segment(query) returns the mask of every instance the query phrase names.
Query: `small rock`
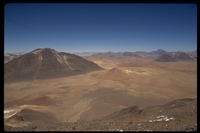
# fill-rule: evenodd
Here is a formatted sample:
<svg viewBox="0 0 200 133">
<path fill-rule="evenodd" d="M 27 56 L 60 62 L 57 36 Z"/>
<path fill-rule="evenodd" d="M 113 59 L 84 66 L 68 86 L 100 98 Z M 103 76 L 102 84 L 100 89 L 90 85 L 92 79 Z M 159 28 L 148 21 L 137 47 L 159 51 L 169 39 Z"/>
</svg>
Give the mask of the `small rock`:
<svg viewBox="0 0 200 133">
<path fill-rule="evenodd" d="M 128 123 L 129 125 L 133 123 L 131 122 Z"/>
</svg>

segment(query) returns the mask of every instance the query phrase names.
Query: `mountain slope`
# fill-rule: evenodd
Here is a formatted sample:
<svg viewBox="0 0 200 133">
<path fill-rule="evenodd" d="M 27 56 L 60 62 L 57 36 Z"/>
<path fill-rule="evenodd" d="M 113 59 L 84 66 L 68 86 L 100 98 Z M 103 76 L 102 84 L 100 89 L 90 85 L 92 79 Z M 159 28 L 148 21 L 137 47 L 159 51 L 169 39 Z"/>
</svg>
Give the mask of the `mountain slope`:
<svg viewBox="0 0 200 133">
<path fill-rule="evenodd" d="M 173 56 L 171 57 L 178 61 L 191 61 L 195 59 L 192 58 L 187 54 L 183 52 L 175 52 L 174 54 L 173 52 L 171 56 Z"/>
<path fill-rule="evenodd" d="M 68 76 L 86 73 L 92 71 L 99 70 L 103 69 L 94 63 L 76 55 L 62 52 L 60 53 L 52 49 L 48 48 L 43 48 L 45 49 L 37 49 L 24 55 L 14 59 L 11 61 L 7 62 L 4 66 L 4 77 L 5 81 L 18 81 L 29 80 L 44 79 L 60 77 L 64 76 Z"/>
<path fill-rule="evenodd" d="M 167 54 L 164 54 L 160 56 L 154 61 L 161 62 L 176 62 L 171 56 Z"/>
</svg>

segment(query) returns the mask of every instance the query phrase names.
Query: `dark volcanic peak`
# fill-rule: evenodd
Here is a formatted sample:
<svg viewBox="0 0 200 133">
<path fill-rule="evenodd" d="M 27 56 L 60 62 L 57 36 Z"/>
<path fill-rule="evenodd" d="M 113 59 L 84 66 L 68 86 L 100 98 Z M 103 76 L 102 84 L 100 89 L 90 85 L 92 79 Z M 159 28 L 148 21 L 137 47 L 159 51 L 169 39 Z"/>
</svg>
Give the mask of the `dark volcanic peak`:
<svg viewBox="0 0 200 133">
<path fill-rule="evenodd" d="M 39 48 L 23 55 L 18 58 L 16 58 L 11 61 L 6 63 L 4 67 L 4 77 L 5 81 L 17 81 L 30 80 L 43 79 L 60 77 L 64 76 L 68 76 L 86 73 L 92 71 L 99 70 L 103 69 L 94 63 L 76 55 L 62 52 L 61 53 L 56 51 L 56 50 L 48 48 Z"/>
<path fill-rule="evenodd" d="M 172 54 L 172 58 L 175 58 L 173 59 L 183 61 L 187 61 L 191 60 L 191 61 L 195 59 L 192 58 L 187 54 L 183 52 L 175 52 L 173 53 Z"/>
<path fill-rule="evenodd" d="M 159 49 L 156 51 L 149 52 L 152 54 L 156 54 L 160 55 L 163 54 L 167 54 L 167 52 L 165 50 Z"/>
<path fill-rule="evenodd" d="M 164 54 L 160 56 L 154 61 L 161 62 L 176 62 L 171 56 L 167 54 Z"/>
</svg>

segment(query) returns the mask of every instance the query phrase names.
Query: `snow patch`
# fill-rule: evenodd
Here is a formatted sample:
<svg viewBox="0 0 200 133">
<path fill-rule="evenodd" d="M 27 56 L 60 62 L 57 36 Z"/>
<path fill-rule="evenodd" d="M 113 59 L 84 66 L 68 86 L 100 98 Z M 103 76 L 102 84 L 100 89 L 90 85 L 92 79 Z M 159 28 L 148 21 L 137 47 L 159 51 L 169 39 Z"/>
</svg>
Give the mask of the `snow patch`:
<svg viewBox="0 0 200 133">
<path fill-rule="evenodd" d="M 143 130 L 146 131 L 154 131 L 152 130 Z"/>
<path fill-rule="evenodd" d="M 159 115 L 161 116 L 157 116 L 157 118 L 162 118 L 166 116 L 163 115 Z"/>
<path fill-rule="evenodd" d="M 4 114 L 5 114 L 15 111 L 11 109 L 12 110 L 4 110 Z"/>
<path fill-rule="evenodd" d="M 169 121 L 174 119 L 174 117 L 168 118 L 168 116 L 162 115 L 155 117 L 158 119 L 154 120 L 149 120 L 144 122 L 149 122 L 162 121 Z"/>
<path fill-rule="evenodd" d="M 19 110 L 11 109 L 8 109 L 4 110 L 4 119 L 10 118 L 12 116 L 19 112 Z"/>
<path fill-rule="evenodd" d="M 8 116 L 5 118 L 10 118 L 10 117 L 15 115 L 16 114 L 18 113 L 16 111 L 15 113 Z"/>
</svg>

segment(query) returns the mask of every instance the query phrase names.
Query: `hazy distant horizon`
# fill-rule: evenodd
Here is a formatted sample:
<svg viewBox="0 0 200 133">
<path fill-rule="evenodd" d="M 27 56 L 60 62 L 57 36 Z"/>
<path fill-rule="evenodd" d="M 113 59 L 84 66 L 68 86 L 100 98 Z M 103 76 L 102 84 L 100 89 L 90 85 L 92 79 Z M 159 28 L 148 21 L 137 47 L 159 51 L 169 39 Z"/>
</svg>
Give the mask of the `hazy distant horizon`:
<svg viewBox="0 0 200 133">
<path fill-rule="evenodd" d="M 137 51 L 74 51 L 70 52 L 66 51 L 59 51 L 55 49 L 53 49 L 59 52 L 74 53 L 102 53 L 111 52 L 115 53 L 120 52 L 137 52 L 141 51 L 144 52 L 142 51 L 147 52 L 157 51 L 158 49 L 150 51 L 139 50 Z M 24 52 L 24 51 L 19 52 L 15 52 L 5 53 L 4 51 L 4 54 L 21 54 L 28 53 L 34 50 L 36 49 L 33 49 L 33 50 Z M 164 49 L 160 48 L 161 49 L 166 51 L 167 52 L 178 52 L 176 51 L 185 52 L 193 52 L 197 50 L 189 51 L 179 51 L 181 50 L 173 51 L 168 51 Z"/>
</svg>

